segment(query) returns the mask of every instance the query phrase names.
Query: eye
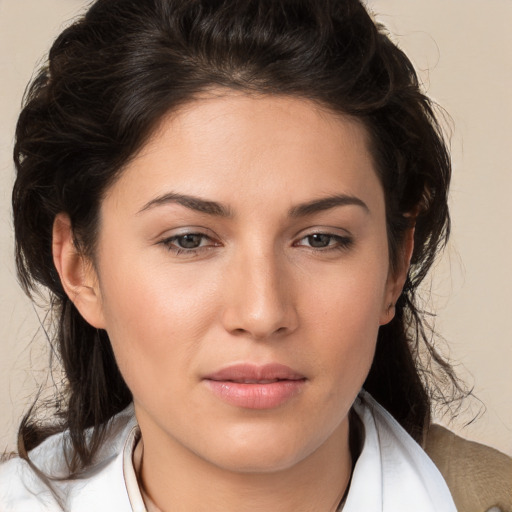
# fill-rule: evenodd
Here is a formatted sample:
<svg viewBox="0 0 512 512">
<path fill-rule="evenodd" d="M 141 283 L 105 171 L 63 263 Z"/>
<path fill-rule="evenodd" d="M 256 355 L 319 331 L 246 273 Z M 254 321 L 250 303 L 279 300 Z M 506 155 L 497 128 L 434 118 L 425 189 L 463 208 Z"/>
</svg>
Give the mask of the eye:
<svg viewBox="0 0 512 512">
<path fill-rule="evenodd" d="M 318 233 L 318 234 L 309 235 L 306 238 L 310 246 L 316 248 L 321 248 L 328 247 L 333 242 L 334 238 L 332 235 Z"/>
<path fill-rule="evenodd" d="M 300 239 L 295 245 L 299 246 L 303 246 L 318 250 L 345 249 L 349 247 L 353 242 L 352 238 L 345 236 L 338 235 L 327 233 L 312 233 Z"/>
<path fill-rule="evenodd" d="M 206 237 L 200 234 L 186 234 L 177 236 L 172 239 L 175 245 L 183 249 L 195 249 L 201 246 L 202 243 Z"/>
<path fill-rule="evenodd" d="M 194 255 L 200 251 L 207 250 L 220 244 L 215 242 L 212 238 L 202 233 L 195 233 L 183 233 L 166 238 L 159 243 L 164 246 L 170 251 L 178 255 L 187 255 L 191 256 Z"/>
</svg>

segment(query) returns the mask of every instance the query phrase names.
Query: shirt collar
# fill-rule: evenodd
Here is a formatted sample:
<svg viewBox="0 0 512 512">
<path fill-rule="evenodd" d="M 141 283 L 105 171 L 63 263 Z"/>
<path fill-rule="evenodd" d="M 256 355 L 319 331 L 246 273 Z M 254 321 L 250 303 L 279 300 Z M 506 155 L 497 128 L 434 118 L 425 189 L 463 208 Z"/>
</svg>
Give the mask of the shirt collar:
<svg viewBox="0 0 512 512">
<path fill-rule="evenodd" d="M 434 464 L 424 451 L 390 414 L 367 393 L 362 391 L 354 404 L 353 408 L 363 424 L 364 438 L 362 449 L 354 469 L 348 494 L 341 508 L 345 512 L 411 512 L 457 512 L 447 484 Z M 122 459 L 124 479 L 128 496 L 133 512 L 160 512 L 146 494 L 143 499 L 134 467 L 134 452 L 140 437 L 138 426 L 134 426 L 129 433 L 124 444 Z"/>
</svg>

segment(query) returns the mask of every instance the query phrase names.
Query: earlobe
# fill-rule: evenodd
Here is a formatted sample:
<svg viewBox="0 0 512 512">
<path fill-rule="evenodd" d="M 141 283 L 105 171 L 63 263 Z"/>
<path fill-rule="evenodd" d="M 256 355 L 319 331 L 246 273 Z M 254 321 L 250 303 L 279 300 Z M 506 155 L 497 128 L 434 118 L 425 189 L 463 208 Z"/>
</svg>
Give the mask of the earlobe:
<svg viewBox="0 0 512 512">
<path fill-rule="evenodd" d="M 402 292 L 408 273 L 414 247 L 414 226 L 408 229 L 405 235 L 399 259 L 397 263 L 397 268 L 389 273 L 385 296 L 383 303 L 383 310 L 381 318 L 380 325 L 384 325 L 390 322 L 393 318 L 395 314 L 395 305 Z"/>
<path fill-rule="evenodd" d="M 65 292 L 83 317 L 88 323 L 97 328 L 105 328 L 102 307 L 102 303 L 97 274 L 90 260 L 77 250 L 74 240 L 71 222 L 67 214 L 61 213 L 56 216 L 53 226 L 52 245 L 53 260 Z"/>
</svg>

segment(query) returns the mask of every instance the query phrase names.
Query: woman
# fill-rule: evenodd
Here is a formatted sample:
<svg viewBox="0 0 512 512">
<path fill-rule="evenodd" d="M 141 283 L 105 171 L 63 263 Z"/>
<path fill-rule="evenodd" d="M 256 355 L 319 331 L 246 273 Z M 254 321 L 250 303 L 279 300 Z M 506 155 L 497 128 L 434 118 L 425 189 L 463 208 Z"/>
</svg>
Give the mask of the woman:
<svg viewBox="0 0 512 512">
<path fill-rule="evenodd" d="M 56 318 L 54 340 L 67 379 L 52 426 L 43 428 L 29 415 L 20 428 L 19 457 L 0 468 L 0 503 L 8 510 L 353 510 L 455 510 L 452 489 L 420 445 L 435 452 L 451 435 L 429 427 L 431 404 L 437 381 L 421 365 L 418 355 L 426 350 L 441 376 L 458 386 L 451 369 L 429 345 L 414 296 L 449 231 L 447 193 L 450 176 L 449 158 L 429 100 L 421 93 L 411 63 L 373 23 L 359 1 L 171 1 L 100 0 L 54 42 L 47 66 L 33 82 L 18 124 L 15 154 L 18 173 L 13 196 L 19 274 L 27 293 L 42 284 L 49 290 Z M 480 506 L 506 505 L 503 470 L 492 472 L 491 501 L 482 500 Z M 509 461 L 497 455 L 497 462 L 506 468 Z"/>
</svg>

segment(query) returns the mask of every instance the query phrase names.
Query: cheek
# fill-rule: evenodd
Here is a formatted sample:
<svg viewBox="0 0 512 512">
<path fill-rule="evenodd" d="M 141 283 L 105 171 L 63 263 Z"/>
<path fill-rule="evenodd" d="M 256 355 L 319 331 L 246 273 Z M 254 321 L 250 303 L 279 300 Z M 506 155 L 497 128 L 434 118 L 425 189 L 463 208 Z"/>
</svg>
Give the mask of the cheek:
<svg viewBox="0 0 512 512">
<path fill-rule="evenodd" d="M 171 384 L 174 374 L 178 379 L 179 369 L 190 367 L 193 357 L 215 315 L 212 287 L 200 286 L 198 280 L 193 278 L 188 270 L 170 272 L 165 266 L 154 264 L 143 259 L 117 260 L 117 265 L 104 264 L 102 268 L 102 286 L 103 308 L 106 326 L 119 368 L 129 387 L 135 394 L 140 390 L 152 388 L 156 390 Z"/>
<path fill-rule="evenodd" d="M 332 268 L 329 272 L 322 274 L 311 272 L 307 275 L 301 276 L 300 282 L 301 291 L 296 292 L 306 299 L 306 309 L 312 312 L 309 316 L 312 322 L 317 324 L 318 328 L 332 328 L 336 325 L 341 328 L 340 333 L 349 333 L 353 336 L 360 332 L 363 337 L 366 331 L 374 331 L 379 326 L 379 322 L 386 296 L 387 280 L 387 267 L 381 263 L 376 265 L 357 261 L 353 261 Z"/>
<path fill-rule="evenodd" d="M 337 269 L 330 274 L 310 282 L 302 280 L 302 285 L 309 289 L 309 293 L 303 292 L 302 296 L 307 297 L 307 301 L 302 305 L 303 311 L 302 317 L 307 323 L 309 338 L 317 339 L 321 347 L 318 354 L 323 360 L 326 373 L 338 375 L 345 385 L 348 381 L 364 379 L 373 359 L 386 289 L 386 276 L 387 270 L 383 265 L 371 267 L 359 265 Z"/>
</svg>

